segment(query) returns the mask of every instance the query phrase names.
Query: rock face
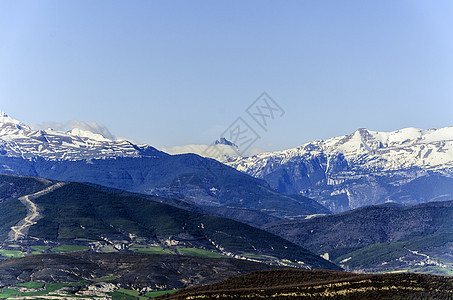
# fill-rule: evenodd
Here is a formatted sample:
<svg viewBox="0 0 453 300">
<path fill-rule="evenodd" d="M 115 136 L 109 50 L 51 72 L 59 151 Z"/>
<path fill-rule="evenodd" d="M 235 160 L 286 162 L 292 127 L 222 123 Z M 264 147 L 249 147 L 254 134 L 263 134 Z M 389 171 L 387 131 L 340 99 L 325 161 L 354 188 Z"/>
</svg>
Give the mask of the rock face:
<svg viewBox="0 0 453 300">
<path fill-rule="evenodd" d="M 300 194 L 316 200 L 334 212 L 339 212 L 363 206 L 391 202 L 406 204 L 416 204 L 429 201 L 453 199 L 453 127 L 438 129 L 424 130 L 413 128 L 408 128 L 392 132 L 376 132 L 361 128 L 349 135 L 311 142 L 296 148 L 272 153 L 265 153 L 246 158 L 231 158 L 227 164 L 252 176 L 266 180 L 272 187 L 285 194 Z"/>
</svg>

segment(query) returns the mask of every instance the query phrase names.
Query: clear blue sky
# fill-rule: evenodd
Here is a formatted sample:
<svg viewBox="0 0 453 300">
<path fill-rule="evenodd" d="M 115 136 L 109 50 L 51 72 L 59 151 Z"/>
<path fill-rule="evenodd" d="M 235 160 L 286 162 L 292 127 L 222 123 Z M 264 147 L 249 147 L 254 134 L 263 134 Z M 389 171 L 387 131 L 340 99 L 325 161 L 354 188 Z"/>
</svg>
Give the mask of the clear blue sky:
<svg viewBox="0 0 453 300">
<path fill-rule="evenodd" d="M 271 150 L 288 148 L 310 141 L 349 133 L 360 127 L 376 130 L 389 131 L 411 126 L 425 128 L 453 126 L 453 1 L 335 1 L 64 1 L 0 1 L 0 109 L 26 123 L 49 121 L 63 122 L 73 119 L 97 122 L 108 127 L 117 136 L 127 137 L 159 147 L 195 143 L 209 143 L 239 116 L 246 116 L 244 110 L 262 91 L 267 91 L 286 111 L 285 116 L 270 124 L 268 133 L 258 130 L 262 137 L 255 146 Z"/>
</svg>

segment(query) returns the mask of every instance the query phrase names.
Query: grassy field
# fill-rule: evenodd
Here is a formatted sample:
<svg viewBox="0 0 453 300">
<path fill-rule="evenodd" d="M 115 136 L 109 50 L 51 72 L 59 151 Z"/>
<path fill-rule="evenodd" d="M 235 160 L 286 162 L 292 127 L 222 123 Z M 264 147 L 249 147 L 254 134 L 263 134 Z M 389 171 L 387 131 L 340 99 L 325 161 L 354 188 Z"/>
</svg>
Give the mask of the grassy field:
<svg viewBox="0 0 453 300">
<path fill-rule="evenodd" d="M 168 249 L 164 249 L 163 247 L 139 245 L 135 245 L 131 247 L 130 246 L 129 250 L 136 252 L 148 254 L 174 254 L 176 253 Z"/>
<path fill-rule="evenodd" d="M 106 277 L 102 277 L 95 279 L 93 279 L 93 282 L 102 282 L 114 280 L 118 277 L 116 276 L 104 276 Z"/>
<path fill-rule="evenodd" d="M 62 245 L 51 249 L 52 252 L 66 252 L 81 251 L 85 251 L 89 250 L 89 247 L 77 245 Z"/>
<path fill-rule="evenodd" d="M 19 257 L 23 257 L 24 255 L 21 251 L 17 250 L 12 250 L 0 249 L 0 255 L 4 256 L 5 257 L 11 257 L 15 258 Z"/>
<path fill-rule="evenodd" d="M 0 295 L 0 299 L 5 299 L 13 297 L 18 295 L 22 293 L 21 292 L 15 289 L 7 288 L 5 288 L 1 290 Z"/>
<path fill-rule="evenodd" d="M 49 246 L 40 246 L 36 245 L 34 246 L 30 246 L 30 248 L 36 251 L 42 252 L 50 248 Z"/>
<path fill-rule="evenodd" d="M 178 252 L 184 255 L 196 256 L 205 257 L 215 258 L 220 257 L 225 257 L 224 255 L 211 251 L 202 249 L 194 248 L 184 248 L 182 247 L 177 249 Z"/>
<path fill-rule="evenodd" d="M 139 299 L 137 297 L 122 293 L 115 291 L 113 292 L 110 293 L 110 294 L 113 300 L 135 300 Z M 146 297 L 145 299 L 147 299 Z"/>
<path fill-rule="evenodd" d="M 179 254 L 192 256 L 205 257 L 214 258 L 221 257 L 225 257 L 224 255 L 211 251 L 197 248 L 185 247 L 178 247 L 176 250 Z M 130 246 L 129 250 L 136 252 L 148 254 L 176 254 L 176 252 L 169 249 L 164 249 L 163 247 L 153 246 L 139 245 L 135 245 L 131 247 Z"/>
<path fill-rule="evenodd" d="M 0 289 L 0 299 L 17 298 L 38 296 L 45 297 L 46 295 L 55 297 L 56 296 L 60 297 L 63 299 L 77 298 L 79 297 L 71 294 L 52 294 L 65 287 L 74 286 L 82 286 L 97 282 L 102 282 L 114 280 L 118 277 L 114 276 L 106 276 L 87 281 L 84 280 L 76 283 L 54 283 L 32 282 L 25 282 L 12 287 Z M 139 291 L 121 288 L 110 293 L 113 300 L 147 300 L 162 295 L 175 292 L 176 290 L 159 291 L 149 292 L 141 296 Z M 21 292 L 18 288 L 38 289 L 35 291 Z M 96 300 L 96 297 L 92 298 Z"/>
<path fill-rule="evenodd" d="M 174 290 L 158 291 L 149 292 L 144 295 L 151 298 L 152 298 L 167 294 L 170 294 L 175 292 L 179 290 L 176 289 Z"/>
<path fill-rule="evenodd" d="M 242 256 L 253 259 L 264 259 L 265 257 L 265 256 L 257 254 L 245 253 L 241 253 Z"/>
<path fill-rule="evenodd" d="M 43 288 L 45 284 L 41 282 L 25 282 L 27 283 L 22 283 L 17 285 L 17 286 L 29 288 L 36 289 Z"/>
<path fill-rule="evenodd" d="M 16 298 L 48 295 L 64 287 L 69 286 L 82 286 L 87 284 L 90 282 L 66 283 L 47 283 L 47 284 L 36 282 L 29 282 L 27 283 L 23 283 L 18 285 L 18 287 L 37 288 L 35 289 L 43 288 L 45 289 L 38 291 L 26 292 L 22 292 L 17 289 L 11 288 L 5 288 L 0 291 L 0 299 Z M 59 295 L 63 298 L 67 296 L 64 295 Z"/>
</svg>

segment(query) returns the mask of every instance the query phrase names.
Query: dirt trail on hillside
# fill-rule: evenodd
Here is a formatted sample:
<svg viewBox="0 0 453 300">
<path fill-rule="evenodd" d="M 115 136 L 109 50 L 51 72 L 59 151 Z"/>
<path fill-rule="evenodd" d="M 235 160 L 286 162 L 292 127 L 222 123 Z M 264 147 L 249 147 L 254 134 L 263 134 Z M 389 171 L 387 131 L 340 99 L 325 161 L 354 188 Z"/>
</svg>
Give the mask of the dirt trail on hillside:
<svg viewBox="0 0 453 300">
<path fill-rule="evenodd" d="M 27 234 L 29 229 L 32 225 L 36 224 L 39 219 L 42 218 L 38 205 L 32 201 L 37 198 L 53 191 L 65 185 L 65 183 L 59 182 L 42 190 L 35 193 L 23 196 L 18 199 L 26 206 L 27 210 L 27 214 L 25 218 L 20 221 L 14 226 L 11 227 L 11 230 L 8 235 L 8 241 L 16 241 L 19 239 L 24 238 Z"/>
</svg>

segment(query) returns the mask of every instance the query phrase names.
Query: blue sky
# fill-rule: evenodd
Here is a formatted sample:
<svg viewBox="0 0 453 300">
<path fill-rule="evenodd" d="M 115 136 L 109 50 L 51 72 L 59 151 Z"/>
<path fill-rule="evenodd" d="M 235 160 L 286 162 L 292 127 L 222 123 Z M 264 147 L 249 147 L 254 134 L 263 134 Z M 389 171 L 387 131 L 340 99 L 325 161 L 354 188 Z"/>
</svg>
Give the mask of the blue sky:
<svg viewBox="0 0 453 300">
<path fill-rule="evenodd" d="M 187 1 L 16 1 L 0 1 L 0 109 L 26 123 L 39 123 L 45 121 L 65 122 L 69 120 L 95 121 L 107 127 L 117 136 L 127 137 L 159 147 L 196 143 L 211 143 L 239 116 L 247 117 L 245 110 L 263 91 L 268 92 L 286 111 L 285 115 L 271 123 L 267 132 L 255 127 L 261 137 L 254 147 L 272 150 L 294 147 L 312 140 L 347 134 L 362 126 L 372 130 L 390 131 L 406 127 L 435 128 L 453 125 L 453 1 Z"/>
</svg>

